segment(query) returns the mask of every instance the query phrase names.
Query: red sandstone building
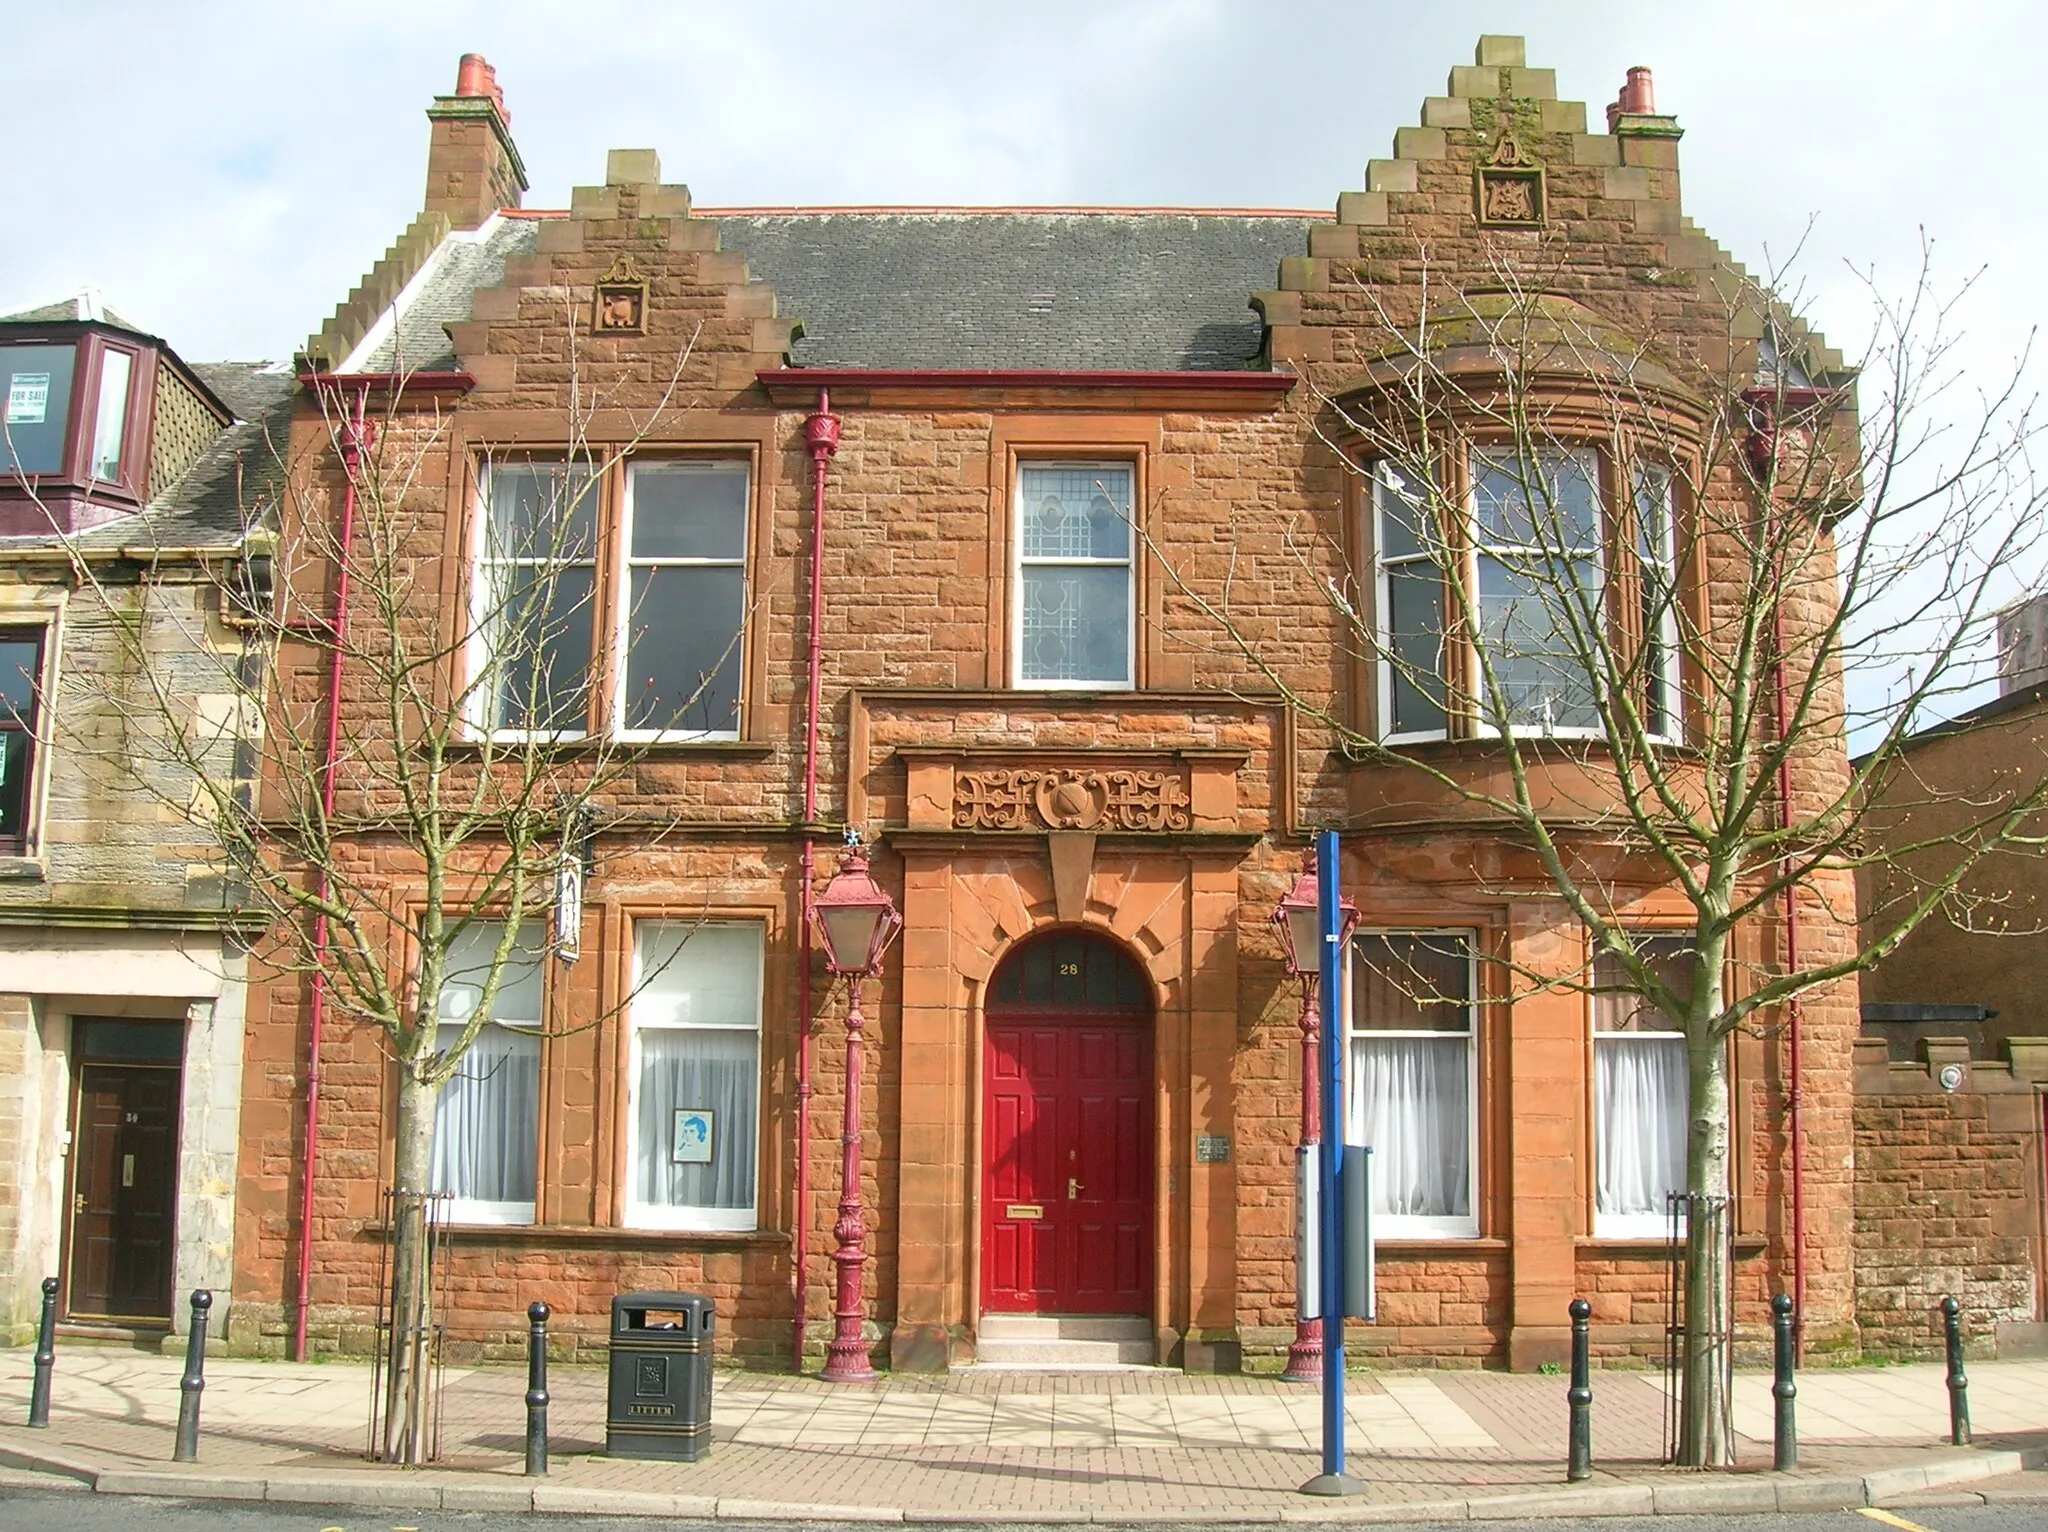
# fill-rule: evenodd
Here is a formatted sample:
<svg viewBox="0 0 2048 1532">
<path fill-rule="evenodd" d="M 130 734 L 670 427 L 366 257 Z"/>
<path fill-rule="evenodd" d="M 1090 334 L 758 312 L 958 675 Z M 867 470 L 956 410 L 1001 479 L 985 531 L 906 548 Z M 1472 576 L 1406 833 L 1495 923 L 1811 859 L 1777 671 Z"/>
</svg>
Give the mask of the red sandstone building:
<svg viewBox="0 0 2048 1532">
<path fill-rule="evenodd" d="M 407 506 L 417 507 L 423 618 L 454 613 L 503 570 L 487 533 L 543 504 L 588 443 L 620 454 L 591 487 L 578 621 L 526 661 L 559 681 L 545 718 L 508 694 L 478 700 L 474 728 L 630 743 L 640 758 L 598 836 L 573 967 L 546 955 L 543 932 L 443 1108 L 437 1176 L 454 1198 L 450 1322 L 458 1339 L 507 1338 L 535 1297 L 594 1335 L 616 1290 L 677 1287 L 714 1297 L 730 1352 L 774 1366 L 828 1334 L 844 1059 L 843 1006 L 803 935 L 804 866 L 823 887 L 840 824 L 863 832 L 905 927 L 866 996 L 871 1042 L 861 1153 L 876 1360 L 926 1370 L 987 1356 L 1002 1315 L 1109 1315 L 1141 1358 L 1195 1369 L 1274 1365 L 1293 1333 L 1299 1011 L 1269 921 L 1318 825 L 1341 825 L 1362 950 L 1405 955 L 1430 977 L 1427 1002 L 1363 979 L 1350 987 L 1352 1101 L 1379 1139 L 1380 1318 L 1366 1351 L 1526 1368 L 1564 1353 L 1568 1299 L 1588 1293 L 1607 1343 L 1662 1346 L 1663 1194 L 1677 1183 L 1672 1049 L 1574 989 L 1525 982 L 1587 968 L 1585 936 L 1537 873 L 1473 816 L 1334 746 L 1319 709 L 1488 771 L 1487 741 L 1441 692 L 1399 688 L 1352 644 L 1327 581 L 1348 564 L 1376 632 L 1392 632 L 1406 555 L 1341 427 L 1429 280 L 1456 292 L 1489 287 L 1506 259 L 1543 263 L 1547 301 L 1652 347 L 1726 330 L 1725 255 L 1680 215 L 1677 125 L 1637 99 L 1598 133 L 1511 38 L 1490 38 L 1330 214 L 1252 211 L 699 209 L 645 151 L 619 151 L 565 212 L 529 210 L 505 108 L 483 69 L 435 104 L 424 213 L 315 341 L 292 448 L 314 496 L 337 496 L 333 438 L 316 400 L 368 395 L 389 431 L 435 431 Z M 325 1111 L 308 1150 L 304 989 L 280 981 L 251 998 L 232 1336 L 255 1346 L 289 1333 L 302 1270 L 315 1342 L 355 1333 L 376 1307 L 378 1194 L 389 1175 L 389 1070 L 376 1038 L 337 1027 L 324 1038 Z M 1849 1332 L 1851 993 L 1806 1004 L 1804 1226 L 1794 1228 L 1783 1041 L 1746 1037 L 1735 1048 L 1737 1293 L 1747 1324 L 1802 1265 L 1810 1339 Z M 1587 413 L 1566 456 L 1607 529 L 1641 464 L 1625 427 Z M 1628 895 L 1644 930 L 1682 923 L 1684 906 L 1652 883 Z M 1529 725 L 1569 735 L 1571 699 L 1537 680 Z M 483 645 L 530 642 L 503 632 L 452 647 L 453 685 Z M 821 626 L 811 626 L 811 546 L 822 507 Z M 1695 561 L 1672 573 L 1703 590 L 1741 574 Z M 1227 604 L 1258 664 L 1204 614 Z M 1777 935 L 1755 931 L 1743 961 L 1769 963 Z M 1474 474 L 1488 441 L 1465 420 Z M 393 861 L 393 903 L 417 899 Z"/>
</svg>

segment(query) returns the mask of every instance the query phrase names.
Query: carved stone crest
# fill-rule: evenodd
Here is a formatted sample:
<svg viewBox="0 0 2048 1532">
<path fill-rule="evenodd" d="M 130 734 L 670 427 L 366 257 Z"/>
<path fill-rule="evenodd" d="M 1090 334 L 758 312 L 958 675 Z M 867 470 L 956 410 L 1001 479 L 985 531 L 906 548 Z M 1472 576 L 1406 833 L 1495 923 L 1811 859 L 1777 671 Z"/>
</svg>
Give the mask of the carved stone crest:
<svg viewBox="0 0 2048 1532">
<path fill-rule="evenodd" d="M 645 331 L 647 299 L 647 283 L 635 267 L 630 256 L 622 253 L 595 287 L 591 328 L 595 334 L 639 334 Z"/>
<path fill-rule="evenodd" d="M 1543 167 L 1530 158 L 1514 133 L 1503 129 L 1486 163 L 1475 168 L 1475 197 L 1477 218 L 1481 226 L 1527 228 L 1542 227 L 1545 216 L 1545 184 Z"/>
<path fill-rule="evenodd" d="M 1177 773 L 1153 770 L 1072 768 L 1022 769 L 998 768 L 961 771 L 954 778 L 953 824 L 956 829 L 1116 832 L 1180 832 L 1191 828 L 1188 788 Z"/>
</svg>

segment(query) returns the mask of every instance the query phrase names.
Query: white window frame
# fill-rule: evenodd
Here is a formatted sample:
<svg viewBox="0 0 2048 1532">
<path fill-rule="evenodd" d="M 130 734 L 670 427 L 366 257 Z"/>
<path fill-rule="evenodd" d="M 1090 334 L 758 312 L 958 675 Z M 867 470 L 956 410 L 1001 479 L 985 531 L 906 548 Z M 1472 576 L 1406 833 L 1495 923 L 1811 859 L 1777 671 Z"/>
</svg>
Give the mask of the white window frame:
<svg viewBox="0 0 2048 1532">
<path fill-rule="evenodd" d="M 502 1226 L 530 1226 L 537 1222 L 538 1196 L 540 1188 L 540 1158 L 537 1152 L 534 1172 L 535 1198 L 529 1201 L 502 1201 L 451 1197 L 447 1212 L 451 1223 Z M 477 1036 L 494 1026 L 511 1033 L 541 1038 L 544 1034 L 544 1015 L 530 1018 L 489 1017 Z M 540 981 L 543 1013 L 546 1005 L 547 980 L 546 949 L 543 945 L 514 949 L 533 953 Z M 545 1059 L 543 1050 L 540 1087 L 535 1104 L 536 1115 L 535 1134 L 537 1151 L 545 1096 Z M 462 1028 L 468 1018 L 436 1018 L 438 1048 L 441 1028 Z M 505 922 L 502 918 L 485 917 L 470 924 L 502 930 Z M 532 927 L 534 934 L 544 939 L 544 929 L 539 922 L 521 922 Z M 438 1141 L 441 1097 L 436 1093 L 436 1133 Z"/>
<path fill-rule="evenodd" d="M 1636 524 L 1635 541 L 1638 579 L 1644 590 L 1644 617 L 1648 618 L 1648 582 L 1652 568 L 1667 587 L 1669 597 L 1658 602 L 1656 641 L 1661 658 L 1653 680 L 1669 699 L 1668 714 L 1661 729 L 1652 715 L 1644 718 L 1647 736 L 1661 743 L 1680 744 L 1684 735 L 1684 704 L 1679 606 L 1681 590 L 1676 543 L 1676 472 L 1670 465 L 1646 459 L 1636 459 L 1630 467 L 1630 487 Z M 1661 546 L 1651 547 L 1642 527 L 1645 480 L 1653 477 L 1661 481 Z M 1652 641 L 1645 620 L 1642 642 Z M 1640 703 L 1647 709 L 1647 697 Z"/>
<path fill-rule="evenodd" d="M 1136 690 L 1138 661 L 1138 554 L 1136 537 L 1138 466 L 1133 459 L 1068 460 L 1031 458 L 1016 462 L 1011 491 L 1011 666 L 1013 689 L 1034 691 L 1119 692 Z M 1031 679 L 1024 678 L 1024 573 L 1026 568 L 1119 568 L 1125 570 L 1127 595 L 1126 674 L 1122 681 Z M 1126 514 L 1126 556 L 1120 560 L 1077 557 L 1025 557 L 1023 550 L 1026 506 L 1023 486 L 1027 472 L 1044 470 L 1087 472 L 1113 471 L 1124 477 L 1129 491 Z"/>
<path fill-rule="evenodd" d="M 476 476 L 477 491 L 472 516 L 473 545 L 468 563 L 468 603 L 466 728 L 470 738 L 510 743 L 572 741 L 589 737 L 589 700 L 597 694 L 597 672 L 603 658 L 596 639 L 598 629 L 595 611 L 587 615 L 592 635 L 589 678 L 583 723 L 575 727 L 535 728 L 496 725 L 491 720 L 498 707 L 497 687 L 486 682 L 496 663 L 491 634 L 491 584 L 486 571 L 499 566 L 572 568 L 589 567 L 593 607 L 601 602 L 603 487 L 601 475 L 587 470 L 593 545 L 588 559 L 494 558 L 489 551 L 490 487 L 495 473 L 559 469 L 567 476 L 577 465 L 540 459 L 532 462 L 489 463 L 479 466 Z"/>
<path fill-rule="evenodd" d="M 1387 476 L 1397 472 L 1417 481 L 1421 477 L 1390 459 L 1380 459 L 1372 465 L 1369 496 L 1375 571 L 1375 638 L 1379 649 L 1377 697 L 1379 736 L 1384 743 L 1395 744 L 1445 739 L 1450 732 L 1451 702 L 1448 674 L 1450 616 L 1448 598 L 1440 588 L 1439 609 L 1444 632 L 1439 634 L 1438 683 L 1445 693 L 1438 707 L 1444 722 L 1436 729 L 1397 731 L 1394 710 L 1396 667 L 1393 657 L 1395 638 L 1392 621 L 1392 591 L 1389 571 L 1424 566 L 1437 570 L 1440 587 L 1445 583 L 1441 553 L 1424 546 L 1415 553 L 1388 558 L 1383 496 L 1394 493 Z"/>
<path fill-rule="evenodd" d="M 1483 538 L 1478 509 L 1476 461 L 1483 457 L 1519 462 L 1523 455 L 1514 445 L 1476 441 L 1466 444 L 1467 491 L 1464 511 L 1468 528 L 1462 558 L 1476 620 L 1465 642 L 1473 649 L 1471 693 L 1472 725 L 1475 738 L 1500 738 L 1505 731 L 1520 738 L 1597 739 L 1606 737 L 1601 724 L 1559 726 L 1512 723 L 1504 730 L 1486 717 L 1491 703 L 1477 651 L 1484 643 L 1485 612 L 1479 572 L 1481 558 L 1520 555 L 1547 556 L 1541 545 L 1489 542 Z M 1591 443 L 1538 448 L 1531 456 L 1538 465 L 1551 451 L 1590 461 L 1595 505 L 1592 548 L 1589 560 L 1597 582 L 1594 610 L 1603 642 L 1611 639 L 1613 616 L 1608 609 L 1612 572 L 1607 568 L 1606 545 L 1612 516 L 1604 472 L 1605 454 Z M 1604 679 L 1597 671 L 1587 676 L 1597 706 Z"/>
<path fill-rule="evenodd" d="M 630 1001 L 627 1016 L 628 1043 L 623 1192 L 624 1227 L 699 1232 L 750 1233 L 758 1229 L 763 1162 L 760 1150 L 765 1122 L 765 1072 L 762 1066 L 762 1010 L 765 1003 L 766 924 L 759 920 L 702 921 L 703 926 L 744 928 L 756 932 L 755 1011 L 751 1027 L 737 1025 L 642 1021 L 635 1016 Z M 755 1058 L 756 1139 L 752 1204 L 745 1208 L 679 1207 L 641 1202 L 637 1197 L 635 1171 L 639 1146 L 639 1106 L 642 1072 L 641 1033 L 650 1029 L 751 1034 L 754 1040 Z M 632 992 L 635 1002 L 645 989 L 640 932 L 668 925 L 690 926 L 697 923 L 654 918 L 631 921 Z"/>
<path fill-rule="evenodd" d="M 660 459 L 627 463 L 620 519 L 616 612 L 612 635 L 615 648 L 612 711 L 612 737 L 625 742 L 729 741 L 741 738 L 740 722 L 745 716 L 747 621 L 751 603 L 751 570 L 748 555 L 751 546 L 755 476 L 750 458 L 728 456 L 691 459 Z M 633 574 L 637 569 L 691 568 L 739 568 L 741 572 L 741 626 L 734 653 L 739 672 L 738 716 L 732 729 L 723 730 L 630 729 L 626 727 L 631 632 Z M 632 538 L 636 511 L 635 483 L 639 472 L 650 469 L 658 472 L 728 470 L 736 466 L 745 474 L 746 486 L 740 557 L 731 559 L 680 557 L 634 557 Z"/>
<path fill-rule="evenodd" d="M 1593 1232 L 1595 1238 L 1622 1240 L 1664 1240 L 1670 1232 L 1669 1212 L 1662 1210 L 1629 1214 L 1603 1213 L 1599 1208 L 1599 1152 L 1604 1125 L 1601 1118 L 1598 1084 L 1598 1051 L 1603 1045 L 1603 1039 L 1628 1038 L 1677 1042 L 1683 1048 L 1686 1035 L 1681 1031 L 1660 1030 L 1604 1031 L 1598 1026 L 1597 1011 L 1598 995 L 1587 994 L 1587 1022 L 1595 1054 L 1593 1075 L 1588 1082 L 1590 1101 L 1588 1116 L 1594 1134 L 1594 1162 L 1590 1178 L 1594 1207 Z M 1636 940 L 1684 940 L 1691 934 L 1685 931 L 1645 929 L 1629 933 Z"/>
<path fill-rule="evenodd" d="M 1479 989 L 1479 931 L 1467 927 L 1369 927 L 1353 932 L 1353 944 L 1347 946 L 1340 1011 L 1345 1018 L 1345 1056 L 1343 1062 L 1345 1133 L 1346 1143 L 1363 1143 L 1363 1124 L 1353 1120 L 1351 1106 L 1356 1098 L 1355 1072 L 1361 1039 L 1436 1039 L 1458 1035 L 1433 1030 L 1362 1028 L 1354 1011 L 1357 1001 L 1350 978 L 1356 958 L 1355 943 L 1360 937 L 1411 937 L 1462 942 L 1466 952 L 1468 999 L 1466 1041 L 1467 1071 L 1468 1215 L 1454 1216 L 1372 1213 L 1375 1240 L 1467 1240 L 1480 1238 L 1479 1051 L 1484 1004 Z"/>
</svg>

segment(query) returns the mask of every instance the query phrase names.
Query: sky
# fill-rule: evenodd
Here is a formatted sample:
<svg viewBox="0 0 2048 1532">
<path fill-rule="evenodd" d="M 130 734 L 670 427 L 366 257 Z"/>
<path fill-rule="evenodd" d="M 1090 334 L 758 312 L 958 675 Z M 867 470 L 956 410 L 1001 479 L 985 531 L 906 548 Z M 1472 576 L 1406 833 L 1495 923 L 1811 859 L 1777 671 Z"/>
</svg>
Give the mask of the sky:
<svg viewBox="0 0 2048 1532">
<path fill-rule="evenodd" d="M 16 219 L 0 247 L 0 311 L 50 300 L 87 284 L 193 361 L 290 356 L 406 225 L 421 200 L 430 98 L 452 89 L 459 55 L 481 51 L 497 68 L 538 207 L 565 207 L 571 185 L 601 182 L 608 147 L 651 147 L 700 204 L 1114 204 L 1331 208 L 1461 62 L 1483 31 L 1525 35 L 1531 65 L 1556 69 L 1561 96 L 1586 101 L 1595 126 L 1631 64 L 1654 68 L 1659 107 L 1681 121 L 1685 210 L 1755 271 L 1775 269 L 1797 252 L 1806 303 L 1832 338 L 1855 345 L 1868 309 L 1859 269 L 1892 294 L 1911 283 L 1925 232 L 1950 290 L 1977 272 L 1969 346 L 1989 366 L 2015 352 L 2048 306 L 2037 270 L 2048 222 L 2036 81 L 2048 19 L 2023 3 L 1784 0 L 1700 4 L 1329 0 L 880 0 L 536 4 L 356 0 L 347 7 L 152 0 L 0 0 Z"/>
</svg>

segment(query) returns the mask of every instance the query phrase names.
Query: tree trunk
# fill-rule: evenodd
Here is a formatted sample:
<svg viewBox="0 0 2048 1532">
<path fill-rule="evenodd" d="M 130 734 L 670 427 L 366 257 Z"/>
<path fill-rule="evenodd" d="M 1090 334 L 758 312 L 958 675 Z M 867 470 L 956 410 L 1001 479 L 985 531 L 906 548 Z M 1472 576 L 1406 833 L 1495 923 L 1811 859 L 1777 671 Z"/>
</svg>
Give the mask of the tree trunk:
<svg viewBox="0 0 2048 1532">
<path fill-rule="evenodd" d="M 383 1460 L 416 1466 L 426 1449 L 428 1365 L 434 1321 L 427 1216 L 438 1089 L 417 1077 L 417 1061 L 401 1060 L 395 1143 L 390 1312 L 382 1451 Z"/>
<path fill-rule="evenodd" d="M 1680 1378 L 1678 1464 L 1692 1467 L 1725 1467 L 1734 1464 L 1730 1389 L 1732 1274 L 1729 1269 L 1729 1091 L 1726 1042 L 1710 1037 L 1705 1041 L 1689 1040 L 1689 1126 L 1687 1152 L 1686 1276 Z"/>
</svg>

